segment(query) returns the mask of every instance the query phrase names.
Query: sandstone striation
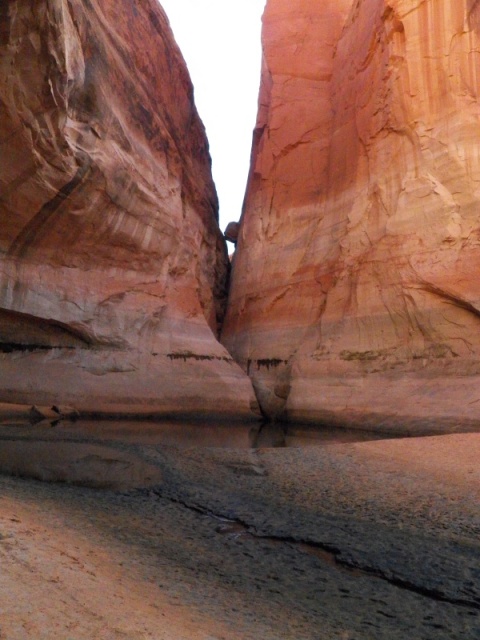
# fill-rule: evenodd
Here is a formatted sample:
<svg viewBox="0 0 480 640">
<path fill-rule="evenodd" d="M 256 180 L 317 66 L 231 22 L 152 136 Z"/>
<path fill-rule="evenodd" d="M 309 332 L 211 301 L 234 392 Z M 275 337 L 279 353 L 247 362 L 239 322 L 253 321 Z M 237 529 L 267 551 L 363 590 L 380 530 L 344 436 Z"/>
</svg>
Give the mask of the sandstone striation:
<svg viewBox="0 0 480 640">
<path fill-rule="evenodd" d="M 16 403 L 67 404 L 87 413 L 146 413 L 211 412 L 250 415 L 254 399 L 249 380 L 215 338 L 224 313 L 228 267 L 226 247 L 217 223 L 217 199 L 210 171 L 210 159 L 204 129 L 194 106 L 192 85 L 163 10 L 155 0 L 38 0 L 4 0 L 0 12 L 0 401 Z"/>
<path fill-rule="evenodd" d="M 263 40 L 264 58 L 258 120 L 254 136 L 251 170 L 239 235 L 223 342 L 252 377 L 265 414 L 288 418 L 390 428 L 477 423 L 480 415 L 480 303 L 478 276 L 480 265 L 480 196 L 479 115 L 480 3 L 469 0 L 332 0 L 320 3 L 309 0 L 269 0 L 264 16 Z"/>
</svg>

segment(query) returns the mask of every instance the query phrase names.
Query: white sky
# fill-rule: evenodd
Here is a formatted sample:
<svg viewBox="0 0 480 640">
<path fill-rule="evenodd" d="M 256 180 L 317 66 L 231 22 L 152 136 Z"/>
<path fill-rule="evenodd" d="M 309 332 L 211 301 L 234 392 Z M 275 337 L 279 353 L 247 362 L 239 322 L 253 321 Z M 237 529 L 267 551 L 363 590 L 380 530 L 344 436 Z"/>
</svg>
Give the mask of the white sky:
<svg viewBox="0 0 480 640">
<path fill-rule="evenodd" d="M 266 0 L 159 0 L 168 16 L 178 44 L 187 63 L 195 90 L 195 100 L 197 108 L 206 128 L 213 164 L 213 174 L 220 202 L 220 226 L 223 230 L 229 221 L 239 219 L 249 167 L 252 134 L 256 119 L 261 60 L 261 18 Z"/>
</svg>

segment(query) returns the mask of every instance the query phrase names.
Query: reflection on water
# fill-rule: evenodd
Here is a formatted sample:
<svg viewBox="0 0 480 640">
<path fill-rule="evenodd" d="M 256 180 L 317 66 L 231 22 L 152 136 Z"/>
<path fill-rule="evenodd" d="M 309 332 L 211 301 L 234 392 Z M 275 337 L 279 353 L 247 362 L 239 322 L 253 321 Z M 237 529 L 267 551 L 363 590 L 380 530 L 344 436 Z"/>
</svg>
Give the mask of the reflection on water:
<svg viewBox="0 0 480 640">
<path fill-rule="evenodd" d="M 242 448 L 274 448 L 320 446 L 342 443 L 349 443 L 383 439 L 392 437 L 385 434 L 356 430 L 298 425 L 288 425 L 261 423 L 214 423 L 166 421 L 158 422 L 148 421 L 79 420 L 51 422 L 44 421 L 34 425 L 22 423 L 0 425 L 0 439 L 43 440 L 57 440 L 77 442 L 99 441 L 106 442 L 110 441 L 136 444 L 174 446 L 183 448 L 198 447 Z"/>
</svg>

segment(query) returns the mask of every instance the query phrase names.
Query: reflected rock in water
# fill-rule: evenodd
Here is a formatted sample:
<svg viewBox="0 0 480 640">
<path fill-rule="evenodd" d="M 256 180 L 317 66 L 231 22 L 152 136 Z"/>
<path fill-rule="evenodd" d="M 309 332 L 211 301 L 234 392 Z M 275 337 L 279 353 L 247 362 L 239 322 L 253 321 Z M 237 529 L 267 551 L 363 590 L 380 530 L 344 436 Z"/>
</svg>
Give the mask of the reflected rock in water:
<svg viewBox="0 0 480 640">
<path fill-rule="evenodd" d="M 286 425 L 264 422 L 252 428 L 249 435 L 251 448 L 281 448 L 287 446 L 286 437 L 287 428 Z"/>
</svg>

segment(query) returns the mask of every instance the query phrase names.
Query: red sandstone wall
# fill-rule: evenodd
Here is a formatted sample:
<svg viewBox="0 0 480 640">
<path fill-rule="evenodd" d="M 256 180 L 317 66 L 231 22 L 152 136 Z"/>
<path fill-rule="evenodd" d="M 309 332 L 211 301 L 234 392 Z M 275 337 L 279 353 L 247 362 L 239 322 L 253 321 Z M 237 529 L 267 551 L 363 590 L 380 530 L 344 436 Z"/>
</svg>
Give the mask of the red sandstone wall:
<svg viewBox="0 0 480 640">
<path fill-rule="evenodd" d="M 193 91 L 183 59 L 173 39 L 166 16 L 156 0 L 3 0 L 0 9 L 0 351 L 0 401 L 71 403 L 83 410 L 120 411 L 221 411 L 248 414 L 252 394 L 248 380 L 214 338 L 224 313 L 228 259 L 217 223 L 217 202 L 204 129 L 193 103 Z"/>
<path fill-rule="evenodd" d="M 480 226 L 478 218 L 480 169 L 478 147 L 480 129 L 478 91 L 479 50 L 478 8 L 465 0 L 357 0 L 321 2 L 269 0 L 264 18 L 264 65 L 258 125 L 223 342 L 252 376 L 265 411 L 294 419 L 329 420 L 350 423 L 390 425 L 466 421 L 479 418 L 480 325 L 479 266 Z"/>
</svg>

